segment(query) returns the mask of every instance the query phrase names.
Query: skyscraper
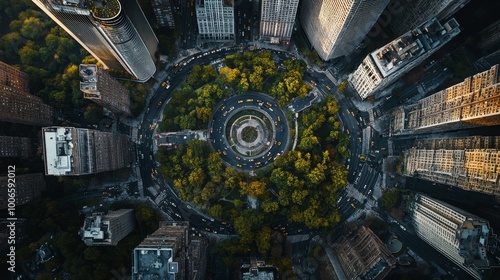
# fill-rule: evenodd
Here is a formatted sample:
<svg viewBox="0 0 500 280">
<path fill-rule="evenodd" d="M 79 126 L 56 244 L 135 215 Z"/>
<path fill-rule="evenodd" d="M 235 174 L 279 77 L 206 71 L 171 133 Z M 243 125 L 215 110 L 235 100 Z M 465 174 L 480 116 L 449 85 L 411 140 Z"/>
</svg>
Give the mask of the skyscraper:
<svg viewBox="0 0 500 280">
<path fill-rule="evenodd" d="M 462 82 L 424 98 L 412 105 L 402 107 L 393 113 L 390 130 L 391 134 L 425 133 L 470 128 L 470 127 L 500 125 L 500 74 L 498 65 L 495 65 L 488 70 L 467 78 Z"/>
<path fill-rule="evenodd" d="M 386 6 L 389 0 L 381 0 L 377 1 L 369 0 L 310 0 L 302 2 L 300 17 L 301 24 L 308 39 L 320 57 L 324 60 L 328 60 L 349 54 L 359 45 L 375 23 Z"/>
<path fill-rule="evenodd" d="M 434 248 L 463 269 L 476 279 L 482 279 L 478 269 L 486 269 L 490 267 L 489 261 L 487 256 L 488 240 L 490 229 L 488 221 L 441 201 L 422 194 L 416 194 L 411 206 L 411 217 L 413 226 L 418 237 L 419 237 Z"/>
<path fill-rule="evenodd" d="M 80 85 L 80 89 L 84 94 L 84 99 L 89 99 L 117 114 L 130 115 L 130 92 L 122 84 L 112 77 L 104 70 L 93 64 L 80 64 L 79 69 L 81 80 Z"/>
<path fill-rule="evenodd" d="M 27 74 L 5 63 L 0 61 L 0 121 L 2 121 L 32 125 L 49 125 L 53 123 L 53 108 L 43 102 L 41 98 L 30 94 L 28 88 L 29 78 Z"/>
<path fill-rule="evenodd" d="M 432 0 L 393 0 L 394 4 L 397 1 L 397 5 L 401 6 L 401 12 L 391 14 L 391 19 L 390 26 L 395 34 L 400 35 L 405 33 L 410 30 L 415 28 L 424 22 L 434 17 L 441 21 L 447 19 L 468 3 L 471 1 L 469 0 L 438 0 L 440 1 Z"/>
<path fill-rule="evenodd" d="M 107 69 L 124 70 L 131 74 L 139 81 L 144 82 L 151 78 L 156 71 L 155 56 L 158 50 L 158 41 L 136 0 L 106 0 L 95 0 L 91 1 L 81 0 L 69 0 L 65 1 L 51 0 L 31 0 L 70 35 Z"/>
<path fill-rule="evenodd" d="M 15 194 L 16 194 L 15 198 L 16 200 L 15 205 L 18 206 L 23 205 L 40 196 L 42 191 L 46 190 L 46 185 L 43 173 L 30 173 L 32 174 L 16 175 L 15 180 Z M 0 177 L 0 190 L 2 190 L 0 193 L 0 209 L 5 209 L 10 206 L 8 206 L 8 200 L 9 198 L 7 190 L 8 188 L 8 177 Z"/>
<path fill-rule="evenodd" d="M 60 176 L 71 175 L 84 175 L 120 169 L 128 166 L 131 160 L 131 148 L 130 141 L 127 135 L 109 132 L 104 132 L 85 128 L 63 127 L 46 127 L 42 129 L 42 134 L 45 168 L 45 175 L 52 175 Z"/>
<path fill-rule="evenodd" d="M 83 227 L 80 231 L 80 235 L 87 246 L 116 246 L 120 240 L 127 236 L 131 232 L 132 232 L 135 226 L 135 218 L 133 209 L 121 209 L 116 211 L 110 211 L 105 215 L 102 213 L 92 213 L 92 215 L 85 218 Z"/>
<path fill-rule="evenodd" d="M 31 141 L 29 138 L 25 137 L 0 136 L 0 157 L 17 157 L 26 158 L 32 156 Z"/>
<path fill-rule="evenodd" d="M 364 99 L 389 86 L 422 62 L 453 38 L 460 32 L 459 26 L 456 20 L 452 19 L 442 25 L 437 19 L 433 18 L 416 29 L 409 31 L 386 45 L 374 51 L 367 56 L 353 73 L 349 75 L 348 81 L 362 99 Z"/>
<path fill-rule="evenodd" d="M 234 5 L 233 1 L 227 0 L 196 0 L 196 14 L 200 39 L 209 42 L 220 42 L 234 40 L 235 38 L 234 13 Z"/>
<path fill-rule="evenodd" d="M 286 42 L 290 40 L 292 33 L 295 21 L 299 0 L 261 0 L 260 38 L 268 40 L 272 43 Z"/>
<path fill-rule="evenodd" d="M 483 137 L 476 136 L 464 138 L 450 138 L 423 140 L 417 140 L 411 149 L 405 151 L 404 162 L 404 174 L 407 176 L 415 177 L 461 188 L 465 190 L 481 192 L 494 195 L 500 194 L 500 183 L 498 179 L 500 176 L 500 137 Z"/>
</svg>

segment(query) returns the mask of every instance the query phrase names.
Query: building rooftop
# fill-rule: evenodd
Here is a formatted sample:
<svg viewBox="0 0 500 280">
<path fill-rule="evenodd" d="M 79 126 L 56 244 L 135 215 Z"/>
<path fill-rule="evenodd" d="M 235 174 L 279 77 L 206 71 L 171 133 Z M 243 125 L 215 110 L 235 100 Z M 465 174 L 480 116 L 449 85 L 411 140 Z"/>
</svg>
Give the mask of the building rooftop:
<svg viewBox="0 0 500 280">
<path fill-rule="evenodd" d="M 97 66 L 94 64 L 80 64 L 79 67 L 80 79 L 81 77 L 80 86 L 80 90 L 84 93 L 86 98 L 92 97 L 93 98 L 99 97 L 99 93 L 97 89 Z"/>
<path fill-rule="evenodd" d="M 374 51 L 370 55 L 384 78 L 394 73 L 417 58 L 430 50 L 440 46 L 443 38 L 448 36 L 448 32 L 457 32 L 459 24 L 454 18 L 442 25 L 435 17 L 420 26 L 419 28 L 409 31 L 386 45 Z"/>
<path fill-rule="evenodd" d="M 242 277 L 240 278 L 243 280 L 274 280 L 277 276 L 277 270 L 274 266 L 266 265 L 264 261 L 258 261 L 252 258 L 250 264 L 246 263 L 241 266 Z"/>
<path fill-rule="evenodd" d="M 45 128 L 43 133 L 45 149 L 46 170 L 46 174 L 55 175 L 64 175 L 72 171 L 73 151 L 74 146 L 73 139 L 73 129 L 64 127 L 55 127 L 51 128 Z"/>
<path fill-rule="evenodd" d="M 176 262 L 172 262 L 173 258 L 173 252 L 172 248 L 164 248 L 160 247 L 156 248 L 139 246 L 140 247 L 135 248 L 133 254 L 133 279 L 149 280 L 150 279 L 163 279 L 174 280 L 175 278 L 174 274 L 178 272 L 178 265 Z"/>
</svg>

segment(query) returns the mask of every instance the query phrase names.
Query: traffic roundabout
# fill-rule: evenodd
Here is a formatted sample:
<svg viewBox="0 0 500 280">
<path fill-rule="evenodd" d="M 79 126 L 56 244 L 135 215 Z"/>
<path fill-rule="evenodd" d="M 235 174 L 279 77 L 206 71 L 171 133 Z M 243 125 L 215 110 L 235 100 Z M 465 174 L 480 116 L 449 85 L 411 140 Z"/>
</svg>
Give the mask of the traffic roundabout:
<svg viewBox="0 0 500 280">
<path fill-rule="evenodd" d="M 218 152 L 225 163 L 243 171 L 248 171 L 271 164 L 275 159 L 285 151 L 289 141 L 289 127 L 284 113 L 278 106 L 273 98 L 267 95 L 260 93 L 248 93 L 228 98 L 219 103 L 216 107 L 211 121 L 209 125 L 210 129 L 209 137 L 212 147 Z"/>
</svg>

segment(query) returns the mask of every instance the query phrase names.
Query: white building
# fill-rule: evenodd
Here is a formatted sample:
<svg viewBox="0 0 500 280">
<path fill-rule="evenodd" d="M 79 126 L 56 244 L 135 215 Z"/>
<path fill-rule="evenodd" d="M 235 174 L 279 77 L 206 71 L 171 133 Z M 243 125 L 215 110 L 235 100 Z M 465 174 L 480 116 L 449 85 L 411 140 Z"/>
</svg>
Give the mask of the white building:
<svg viewBox="0 0 500 280">
<path fill-rule="evenodd" d="M 196 14 L 200 39 L 204 41 L 213 42 L 220 42 L 234 40 L 235 38 L 234 11 L 233 1 L 227 0 L 196 0 Z"/>
<path fill-rule="evenodd" d="M 349 75 L 348 81 L 362 99 L 364 99 L 389 86 L 422 62 L 457 35 L 460 31 L 458 22 L 453 18 L 442 25 L 437 19 L 433 18 L 416 29 L 409 31 L 386 45 L 370 53 L 353 73 Z"/>
<path fill-rule="evenodd" d="M 416 234 L 423 240 L 459 266 L 476 279 L 482 279 L 478 269 L 487 269 L 490 265 L 486 253 L 490 229 L 487 221 L 446 203 L 422 194 L 417 194 L 412 204 L 412 221 Z"/>
<path fill-rule="evenodd" d="M 308 39 L 320 57 L 324 60 L 328 60 L 349 54 L 359 45 L 373 26 L 390 0 L 381 0 L 377 1 L 369 0 L 309 0 L 302 3 L 300 17 L 301 24 Z"/>
<path fill-rule="evenodd" d="M 116 246 L 120 240 L 127 236 L 135 227 L 135 217 L 133 209 L 121 209 L 116 211 L 111 211 L 105 215 L 102 213 L 93 213 L 92 215 L 85 218 L 83 227 L 80 231 L 81 238 L 87 246 Z"/>
<path fill-rule="evenodd" d="M 291 38 L 298 6 L 300 0 L 261 0 L 261 11 L 260 34 L 261 39 L 268 40 L 272 43 L 288 42 Z"/>
</svg>

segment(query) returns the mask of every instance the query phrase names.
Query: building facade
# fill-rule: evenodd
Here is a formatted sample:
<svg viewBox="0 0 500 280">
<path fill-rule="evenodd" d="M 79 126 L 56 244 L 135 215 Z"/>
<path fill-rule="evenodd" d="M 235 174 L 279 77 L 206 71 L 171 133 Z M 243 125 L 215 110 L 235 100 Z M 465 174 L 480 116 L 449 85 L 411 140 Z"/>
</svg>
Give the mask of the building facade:
<svg viewBox="0 0 500 280">
<path fill-rule="evenodd" d="M 0 60 L 0 85 L 8 87 L 10 91 L 14 92 L 18 92 L 29 93 L 29 76 L 25 73 L 16 68 L 5 63 Z"/>
<path fill-rule="evenodd" d="M 404 174 L 406 175 L 461 188 L 465 190 L 481 192 L 494 195 L 500 194 L 500 183 L 498 179 L 500 176 L 500 137 L 482 137 L 476 137 L 458 138 L 450 138 L 426 140 L 419 140 L 414 143 L 413 147 L 405 152 L 404 161 Z"/>
<path fill-rule="evenodd" d="M 301 5 L 300 20 L 302 27 L 308 39 L 322 60 L 329 60 L 346 55 L 355 50 L 359 45 L 376 22 L 390 0 L 371 1 L 373 0 L 310 0 L 303 1 Z"/>
<path fill-rule="evenodd" d="M 127 72 L 139 81 L 144 82 L 151 78 L 156 71 L 155 61 L 158 50 L 158 40 L 136 0 L 125 1 L 121 0 L 96 1 L 74 0 L 63 1 L 53 0 L 32 0 L 35 4 L 71 36 L 106 68 Z"/>
<path fill-rule="evenodd" d="M 30 173 L 32 174 L 16 175 L 15 178 L 15 195 L 16 193 L 15 201 L 15 205 L 18 206 L 23 205 L 40 196 L 42 191 L 46 190 L 46 185 L 43 173 Z M 0 193 L 0 209 L 4 209 L 8 208 L 9 198 L 7 190 L 8 188 L 8 177 L 0 177 L 0 190 L 2 190 Z"/>
<path fill-rule="evenodd" d="M 133 280 L 156 278 L 161 279 L 183 280 L 188 279 L 186 271 L 187 250 L 189 243 L 189 222 L 169 222 L 161 221 L 158 229 L 153 233 L 144 239 L 134 250 L 132 254 L 133 261 L 132 276 Z M 200 275 L 202 278 L 204 275 Z"/>
<path fill-rule="evenodd" d="M 30 125 L 51 125 L 53 122 L 53 117 L 54 113 L 52 107 L 44 103 L 42 99 L 36 96 L 29 94 L 29 78 L 27 74 L 5 63 L 0 61 L 0 121 L 25 124 Z"/>
<path fill-rule="evenodd" d="M 497 21 L 493 23 L 485 28 L 480 32 L 480 38 L 477 47 L 483 51 L 484 52 L 492 51 L 500 49 L 500 20 L 497 20 Z"/>
<path fill-rule="evenodd" d="M 299 0 L 261 0 L 260 39 L 268 40 L 272 43 L 285 43 L 289 42 L 293 31 Z"/>
<path fill-rule="evenodd" d="M 478 269 L 486 269 L 490 267 L 489 261 L 487 255 L 488 239 L 490 231 L 489 223 L 487 221 L 446 203 L 422 194 L 416 194 L 411 206 L 411 217 L 413 226 L 418 237 L 433 247 L 438 251 L 463 269 L 476 279 L 482 279 Z"/>
<path fill-rule="evenodd" d="M 45 174 L 59 176 L 92 174 L 124 168 L 129 166 L 131 159 L 131 146 L 130 141 L 127 135 L 109 132 L 104 132 L 85 128 L 63 127 L 43 127 L 42 134 L 45 168 Z"/>
<path fill-rule="evenodd" d="M 201 40 L 208 42 L 220 42 L 235 40 L 235 33 L 234 2 L 229 0 L 196 0 L 196 14 L 199 34 Z"/>
<path fill-rule="evenodd" d="M 349 75 L 348 81 L 363 100 L 395 82 L 438 50 L 445 44 L 460 33 L 458 22 L 453 18 L 442 25 L 437 19 L 433 18 L 416 29 L 410 31 L 371 53 L 364 59 L 355 72 Z"/>
<path fill-rule="evenodd" d="M 393 113 L 392 120 L 398 120 L 392 122 L 390 129 L 392 135 L 402 134 L 439 132 L 453 130 L 482 126 L 491 126 L 500 124 L 500 80 L 499 65 L 494 65 L 488 70 L 467 78 L 462 82 L 420 100 L 414 104 L 401 108 Z"/>
<path fill-rule="evenodd" d="M 471 1 L 469 0 L 442 0 L 438 1 L 432 0 L 392 0 L 393 4 L 397 4 L 400 8 L 400 12 L 391 14 L 391 18 L 390 27 L 396 35 L 401 35 L 417 27 L 428 20 L 435 17 L 441 21 L 447 19 L 468 3 Z"/>
<path fill-rule="evenodd" d="M 130 92 L 122 84 L 112 77 L 104 70 L 98 67 L 94 64 L 79 64 L 79 71 L 81 80 L 80 85 L 80 89 L 83 93 L 85 99 L 89 99 L 116 114 L 129 116 L 131 114 L 130 109 Z"/>
<path fill-rule="evenodd" d="M 33 152 L 31 146 L 31 141 L 29 138 L 25 137 L 0 136 L 0 157 L 17 157 L 26 158 L 32 156 Z"/>
<path fill-rule="evenodd" d="M 333 246 L 335 252 L 344 272 L 348 279 L 382 279 L 395 267 L 396 261 L 392 255 L 381 240 L 368 228 L 362 226 L 351 232 L 346 236 L 341 236 Z"/>
<path fill-rule="evenodd" d="M 175 29 L 175 24 L 173 12 L 172 7 L 171 0 L 152 0 L 151 3 L 154 12 L 156 17 L 157 25 L 160 27 L 167 27 L 171 29 Z"/>
<path fill-rule="evenodd" d="M 95 213 L 85 218 L 83 227 L 80 231 L 80 235 L 87 246 L 116 246 L 120 240 L 127 236 L 131 232 L 135 229 L 135 217 L 133 209 L 120 209 L 120 210 L 108 212 L 105 216 L 103 213 Z"/>
</svg>

